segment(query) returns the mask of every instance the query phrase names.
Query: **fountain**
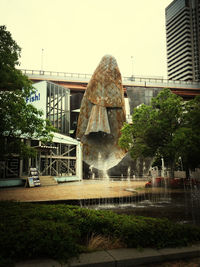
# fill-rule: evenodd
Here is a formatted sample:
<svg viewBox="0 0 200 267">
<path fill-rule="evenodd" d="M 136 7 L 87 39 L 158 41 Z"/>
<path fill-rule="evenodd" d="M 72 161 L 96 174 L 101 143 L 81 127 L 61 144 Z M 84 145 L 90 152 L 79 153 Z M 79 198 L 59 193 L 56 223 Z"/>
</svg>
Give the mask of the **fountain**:
<svg viewBox="0 0 200 267">
<path fill-rule="evenodd" d="M 87 207 L 116 209 L 127 212 L 127 210 L 135 213 L 144 211 L 144 215 L 150 212 L 150 216 L 156 213 L 167 215 L 170 209 L 177 212 L 181 210 L 186 215 L 190 214 L 193 219 L 199 217 L 189 210 L 191 206 L 196 211 L 200 204 L 199 189 L 192 190 L 189 197 L 188 191 L 186 192 L 170 191 L 167 186 L 166 180 L 164 179 L 165 186 L 158 188 L 153 188 L 152 185 L 156 185 L 156 177 L 153 176 L 151 187 L 137 192 L 133 187 L 131 183 L 136 181 L 138 177 L 143 177 L 144 173 L 148 173 L 152 162 L 152 158 L 134 160 L 130 157 L 129 153 L 127 153 L 118 146 L 118 140 L 120 135 L 120 131 L 125 121 L 125 106 L 123 89 L 121 75 L 115 58 L 109 55 L 105 55 L 101 60 L 90 80 L 82 100 L 76 135 L 81 141 L 83 145 L 83 159 L 86 171 L 84 175 L 88 177 L 94 182 L 99 179 L 98 183 L 103 182 L 106 189 L 106 196 L 100 196 L 94 199 L 89 198 L 82 201 L 81 204 Z M 119 183 L 118 192 L 112 197 L 112 183 Z M 165 177 L 164 159 L 162 159 L 162 176 Z M 118 178 L 112 181 L 113 177 Z M 123 186 L 123 193 L 120 191 Z M 127 194 L 123 194 L 125 190 Z"/>
<path fill-rule="evenodd" d="M 90 166 L 93 166 L 93 171 L 96 177 L 102 177 L 102 171 L 106 171 L 108 176 L 123 177 L 123 179 L 134 175 L 142 177 L 144 173 L 148 173 L 152 159 L 138 160 L 133 160 L 130 155 L 118 146 L 118 140 L 121 133 L 120 131 L 126 119 L 125 112 L 124 90 L 122 84 L 121 74 L 118 67 L 116 59 L 110 55 L 105 55 L 100 62 L 93 74 L 89 82 L 82 100 L 77 126 L 76 136 L 80 139 L 83 145 L 84 176 L 88 177 Z"/>
<path fill-rule="evenodd" d="M 118 145 L 118 139 L 120 135 L 120 131 L 125 121 L 125 112 L 124 93 L 123 91 L 121 75 L 115 58 L 109 55 L 105 55 L 102 59 L 91 78 L 89 82 L 82 101 L 77 128 L 77 136 L 81 141 L 83 145 L 83 159 L 86 164 L 91 165 L 98 170 L 107 170 L 118 164 L 125 155 L 125 152 Z"/>
</svg>

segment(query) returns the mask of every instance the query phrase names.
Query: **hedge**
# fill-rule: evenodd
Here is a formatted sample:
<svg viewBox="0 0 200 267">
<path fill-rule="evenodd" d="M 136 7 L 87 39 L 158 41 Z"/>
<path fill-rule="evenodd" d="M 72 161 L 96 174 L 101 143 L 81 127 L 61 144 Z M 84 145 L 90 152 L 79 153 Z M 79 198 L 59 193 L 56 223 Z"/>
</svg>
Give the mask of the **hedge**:
<svg viewBox="0 0 200 267">
<path fill-rule="evenodd" d="M 184 246 L 200 241 L 200 228 L 193 225 L 184 225 L 173 223 L 166 219 L 159 219 L 128 215 L 120 215 L 110 211 L 95 210 L 60 204 L 53 205 L 47 204 L 15 203 L 17 202 L 0 202 L 0 248 L 0 266 L 12 266 L 17 261 L 26 259 L 41 258 L 50 258 L 62 261 L 66 261 L 79 255 L 79 253 L 87 251 L 87 240 L 94 234 L 96 234 L 111 238 L 112 240 L 119 239 L 126 247 L 143 248 L 147 247 L 158 248 Z"/>
</svg>

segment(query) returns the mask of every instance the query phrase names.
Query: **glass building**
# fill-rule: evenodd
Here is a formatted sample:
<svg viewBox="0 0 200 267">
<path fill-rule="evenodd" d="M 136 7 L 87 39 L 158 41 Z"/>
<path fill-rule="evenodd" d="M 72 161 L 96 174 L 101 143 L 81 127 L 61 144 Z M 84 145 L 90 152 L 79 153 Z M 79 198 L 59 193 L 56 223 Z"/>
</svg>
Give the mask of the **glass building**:
<svg viewBox="0 0 200 267">
<path fill-rule="evenodd" d="M 166 27 L 167 49 L 167 58 L 168 78 L 171 80 L 199 81 L 200 81 L 200 0 L 175 0 L 165 9 Z"/>
<path fill-rule="evenodd" d="M 43 111 L 43 118 L 45 119 L 49 119 L 51 123 L 58 131 L 60 133 L 67 135 L 69 135 L 70 129 L 70 91 L 69 89 L 54 83 L 47 81 L 41 81 L 43 82 L 38 82 L 33 84 L 33 86 L 36 90 L 36 92 L 26 99 L 26 102 L 31 104 L 33 105 L 38 109 Z"/>
<path fill-rule="evenodd" d="M 58 129 L 59 132 L 64 134 L 69 135 L 70 127 L 70 90 L 53 83 L 47 82 L 47 89 L 46 110 L 46 118 L 49 119 L 53 126 Z"/>
</svg>

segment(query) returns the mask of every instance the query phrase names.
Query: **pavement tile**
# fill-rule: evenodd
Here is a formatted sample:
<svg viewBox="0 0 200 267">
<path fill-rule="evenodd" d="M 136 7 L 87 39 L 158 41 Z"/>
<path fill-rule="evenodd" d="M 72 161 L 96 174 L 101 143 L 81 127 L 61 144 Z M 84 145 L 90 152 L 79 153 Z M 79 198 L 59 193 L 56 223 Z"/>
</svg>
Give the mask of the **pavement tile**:
<svg viewBox="0 0 200 267">
<path fill-rule="evenodd" d="M 80 182 L 67 183 L 53 186 L 44 186 L 32 188 L 25 188 L 21 187 L 17 188 L 12 188 L 0 189 L 0 201 L 3 200 L 3 201 L 7 200 L 27 202 L 36 201 L 47 201 L 66 200 L 77 199 L 100 198 L 113 197 L 132 196 L 133 193 L 125 190 L 128 188 L 132 188 L 133 189 L 139 187 L 144 187 L 146 181 L 124 181 L 110 182 L 108 183 L 104 181 L 84 181 L 84 180 Z"/>
<path fill-rule="evenodd" d="M 17 267 L 61 267 L 61 264 L 53 260 L 49 259 L 35 259 L 37 260 L 32 260 L 20 262 L 15 265 Z"/>
<path fill-rule="evenodd" d="M 151 249 L 146 249 L 139 251 L 141 250 L 128 248 L 124 249 L 120 249 L 108 250 L 108 252 L 117 262 L 117 267 L 123 267 L 134 266 L 149 263 L 162 261 L 163 260 L 162 256 L 157 250 Z"/>
<path fill-rule="evenodd" d="M 80 255 L 79 259 L 74 259 L 70 261 L 70 267 L 74 267 L 79 266 L 86 267 L 116 267 L 115 262 L 112 256 L 111 256 L 105 251 L 96 251 L 98 252 L 88 253 L 84 253 Z M 69 265 L 65 265 L 62 267 L 66 267 Z"/>
<path fill-rule="evenodd" d="M 167 248 L 159 250 L 165 261 L 166 260 L 171 260 L 182 259 L 192 257 L 199 257 L 200 255 L 200 246 L 196 245 L 196 246 L 194 245 L 189 247 L 175 248 Z"/>
</svg>

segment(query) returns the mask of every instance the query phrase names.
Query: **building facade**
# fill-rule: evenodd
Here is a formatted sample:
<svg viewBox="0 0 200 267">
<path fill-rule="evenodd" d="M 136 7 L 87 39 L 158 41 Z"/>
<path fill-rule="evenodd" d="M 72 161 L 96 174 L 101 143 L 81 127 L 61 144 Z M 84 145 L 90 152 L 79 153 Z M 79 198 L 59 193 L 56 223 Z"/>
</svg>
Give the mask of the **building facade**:
<svg viewBox="0 0 200 267">
<path fill-rule="evenodd" d="M 62 134 L 69 135 L 70 127 L 70 90 L 64 87 L 54 83 L 47 81 L 41 81 L 43 82 L 38 82 L 33 84 L 33 85 L 36 90 L 36 92 L 26 99 L 26 103 L 34 105 L 36 108 L 43 111 L 43 115 L 44 119 L 48 119 L 51 123 L 58 131 L 58 132 Z"/>
<path fill-rule="evenodd" d="M 167 50 L 167 58 L 168 78 L 171 80 L 198 81 L 200 81 L 200 0 L 174 0 L 171 4 L 167 6 L 165 10 L 166 28 Z"/>
<path fill-rule="evenodd" d="M 0 187 L 15 186 L 21 186 L 29 175 L 31 168 L 36 168 L 39 173 L 41 181 L 45 179 L 41 184 L 48 182 L 46 177 L 51 177 L 58 182 L 82 180 L 82 146 L 80 142 L 70 136 L 70 91 L 69 89 L 54 83 L 47 81 L 43 81 L 32 84 L 35 90 L 30 96 L 25 99 L 27 104 L 31 104 L 39 110 L 43 111 L 42 119 L 48 119 L 57 130 L 57 132 L 53 133 L 53 138 L 52 143 L 44 144 L 38 139 L 33 137 L 27 140 L 26 136 L 21 136 L 20 141 L 36 150 L 36 157 L 26 158 L 21 158 L 14 150 L 6 159 L 0 160 Z M 5 136 L 5 145 L 10 141 Z"/>
</svg>

